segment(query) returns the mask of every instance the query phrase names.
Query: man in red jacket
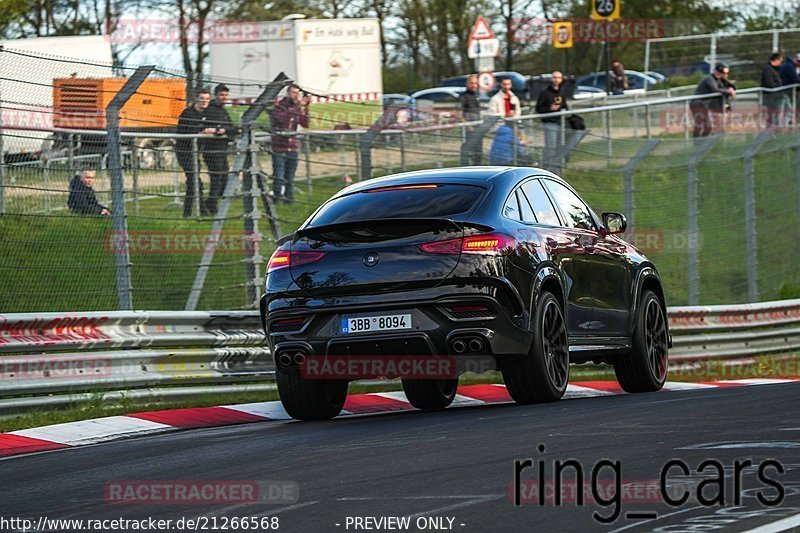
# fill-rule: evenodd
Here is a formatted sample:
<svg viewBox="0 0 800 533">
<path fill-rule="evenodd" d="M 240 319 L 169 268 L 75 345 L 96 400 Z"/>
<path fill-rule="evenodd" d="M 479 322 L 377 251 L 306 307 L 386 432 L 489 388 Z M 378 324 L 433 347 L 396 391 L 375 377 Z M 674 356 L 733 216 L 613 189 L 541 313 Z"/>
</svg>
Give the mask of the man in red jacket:
<svg viewBox="0 0 800 533">
<path fill-rule="evenodd" d="M 271 113 L 272 141 L 273 191 L 276 200 L 282 199 L 288 203 L 293 202 L 293 183 L 298 161 L 299 141 L 293 133 L 297 131 L 298 126 L 309 127 L 309 110 L 310 100 L 308 96 L 302 95 L 299 86 L 290 86 L 286 96 L 277 103 Z"/>
</svg>

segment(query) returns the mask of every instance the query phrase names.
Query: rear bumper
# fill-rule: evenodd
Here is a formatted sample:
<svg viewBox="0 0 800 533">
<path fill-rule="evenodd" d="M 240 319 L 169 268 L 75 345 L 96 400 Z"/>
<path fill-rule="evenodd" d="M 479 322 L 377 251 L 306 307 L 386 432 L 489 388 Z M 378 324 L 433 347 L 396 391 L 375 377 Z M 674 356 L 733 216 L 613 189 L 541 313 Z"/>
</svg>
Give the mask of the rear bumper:
<svg viewBox="0 0 800 533">
<path fill-rule="evenodd" d="M 287 351 L 301 350 L 308 356 L 390 356 L 463 355 L 453 348 L 458 339 L 482 339 L 485 345 L 480 352 L 467 352 L 471 355 L 516 356 L 527 353 L 532 341 L 532 333 L 521 327 L 528 322 L 523 314 L 511 315 L 495 298 L 482 294 L 465 294 L 447 295 L 441 294 L 433 298 L 393 301 L 388 296 L 384 302 L 375 301 L 374 297 L 350 297 L 339 305 L 297 305 L 306 302 L 282 300 L 263 296 L 261 306 L 270 347 L 276 358 L 276 367 L 281 369 L 277 356 Z M 360 333 L 342 333 L 343 319 L 398 314 L 411 314 L 411 325 L 409 329 Z M 452 311 L 459 308 L 483 306 L 485 310 L 473 311 Z"/>
</svg>

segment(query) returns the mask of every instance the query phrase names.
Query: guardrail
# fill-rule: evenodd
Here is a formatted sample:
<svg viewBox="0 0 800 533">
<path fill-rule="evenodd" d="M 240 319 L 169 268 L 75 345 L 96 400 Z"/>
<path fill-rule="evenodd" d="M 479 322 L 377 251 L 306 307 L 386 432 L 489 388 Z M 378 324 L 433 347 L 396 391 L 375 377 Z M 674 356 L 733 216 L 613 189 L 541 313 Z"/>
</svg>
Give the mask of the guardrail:
<svg viewBox="0 0 800 533">
<path fill-rule="evenodd" d="M 195 394 L 216 394 L 274 389 L 274 367 L 257 311 L 171 312 L 113 312 L 25 314 L 0 315 L 0 416 L 31 408 L 64 405 L 102 393 L 110 398 L 151 396 L 175 398 Z M 752 304 L 668 308 L 674 344 L 669 356 L 675 366 L 699 361 L 739 359 L 754 355 L 800 349 L 800 299 Z"/>
</svg>

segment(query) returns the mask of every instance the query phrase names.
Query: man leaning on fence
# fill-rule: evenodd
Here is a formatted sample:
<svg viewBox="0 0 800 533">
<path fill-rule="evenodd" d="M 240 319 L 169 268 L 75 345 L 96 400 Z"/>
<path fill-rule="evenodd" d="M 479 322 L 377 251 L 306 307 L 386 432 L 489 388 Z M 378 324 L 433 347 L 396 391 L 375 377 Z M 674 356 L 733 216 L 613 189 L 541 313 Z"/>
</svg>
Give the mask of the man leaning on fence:
<svg viewBox="0 0 800 533">
<path fill-rule="evenodd" d="M 210 190 L 205 206 L 206 214 L 211 215 L 216 214 L 218 201 L 222 197 L 227 181 L 229 171 L 228 152 L 228 142 L 234 137 L 235 129 L 228 113 L 224 107 L 228 99 L 229 88 L 222 84 L 218 84 L 214 90 L 214 99 L 205 110 L 206 122 L 207 127 L 214 128 L 214 137 L 202 140 L 202 154 L 209 172 L 210 180 Z"/>
<path fill-rule="evenodd" d="M 551 83 L 538 96 L 536 107 L 536 113 L 540 114 L 551 113 L 568 110 L 568 105 L 565 96 L 562 91 L 563 74 L 557 70 L 552 73 Z M 556 155 L 561 144 L 561 121 L 560 116 L 542 117 L 545 144 L 543 158 L 543 165 L 547 168 L 553 169 L 556 164 Z"/>
<path fill-rule="evenodd" d="M 93 186 L 96 176 L 96 171 L 89 167 L 83 167 L 80 172 L 71 179 L 69 186 L 69 193 L 67 203 L 70 210 L 75 213 L 85 215 L 100 215 L 105 216 L 110 214 L 110 211 L 104 206 L 98 202 Z"/>
<path fill-rule="evenodd" d="M 295 134 L 299 125 L 305 128 L 309 127 L 309 115 L 310 97 L 302 95 L 299 87 L 294 85 L 289 87 L 287 95 L 276 104 L 271 113 L 272 138 L 273 192 L 275 200 L 283 200 L 290 204 L 293 200 L 293 187 L 294 177 L 298 162 L 299 141 Z"/>
<path fill-rule="evenodd" d="M 467 78 L 466 85 L 466 90 L 460 95 L 459 100 L 461 111 L 461 120 L 468 122 L 479 121 L 481 117 L 481 109 L 478 90 L 478 77 L 475 75 L 471 75 Z M 464 166 L 474 166 L 481 165 L 483 157 L 482 150 L 482 139 L 478 139 L 479 135 L 474 126 L 466 126 L 465 139 L 461 147 L 461 164 Z"/>
<path fill-rule="evenodd" d="M 693 138 L 709 136 L 713 130 L 713 123 L 718 120 L 718 116 L 728 104 L 728 98 L 735 98 L 736 92 L 732 84 L 727 79 L 729 68 L 725 63 L 719 63 L 714 68 L 712 73 L 702 79 L 697 86 L 694 95 L 718 95 L 691 101 L 690 107 L 694 125 Z"/>
<path fill-rule="evenodd" d="M 767 115 L 767 124 L 769 128 L 779 127 L 781 124 L 782 111 L 784 106 L 785 93 L 776 90 L 782 86 L 779 69 L 784 57 L 779 53 L 772 53 L 768 62 L 763 66 L 761 77 L 761 87 L 769 90 L 763 92 L 763 101 Z"/>
<path fill-rule="evenodd" d="M 183 217 L 191 217 L 195 199 L 195 180 L 198 187 L 197 195 L 200 201 L 201 215 L 208 214 L 203 199 L 203 188 L 199 173 L 199 163 L 196 159 L 197 155 L 193 149 L 193 138 L 177 138 L 175 146 L 176 157 L 186 177 L 186 192 L 184 200 L 184 206 Z M 214 133 L 215 129 L 207 126 L 206 121 L 207 117 L 205 113 L 211 99 L 210 91 L 203 89 L 198 92 L 193 104 L 185 109 L 180 115 L 176 131 L 179 135 L 206 133 Z"/>
</svg>

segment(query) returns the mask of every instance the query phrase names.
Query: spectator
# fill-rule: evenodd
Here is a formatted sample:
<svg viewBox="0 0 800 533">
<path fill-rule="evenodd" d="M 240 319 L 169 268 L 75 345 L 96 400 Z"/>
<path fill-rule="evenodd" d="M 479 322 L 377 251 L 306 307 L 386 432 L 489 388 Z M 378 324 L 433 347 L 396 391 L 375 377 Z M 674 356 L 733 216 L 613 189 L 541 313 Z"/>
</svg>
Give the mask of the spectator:
<svg viewBox="0 0 800 533">
<path fill-rule="evenodd" d="M 789 85 L 800 84 L 800 76 L 797 71 L 798 67 L 800 67 L 800 54 L 797 54 L 793 59 L 787 56 L 779 68 L 779 73 L 782 85 Z"/>
<path fill-rule="evenodd" d="M 609 89 L 613 95 L 620 95 L 624 93 L 624 91 L 629 89 L 629 82 L 623 66 L 619 60 L 614 60 L 611 65 L 611 70 L 609 73 Z"/>
<path fill-rule="evenodd" d="M 220 83 L 214 90 L 215 99 L 208 106 L 205 112 L 207 125 L 214 129 L 214 137 L 202 140 L 202 150 L 203 158 L 209 171 L 210 181 L 209 195 L 206 204 L 206 211 L 210 216 L 217 213 L 217 204 L 223 193 L 226 185 L 229 171 L 228 152 L 228 141 L 234 137 L 235 128 L 228 113 L 224 107 L 229 97 L 229 88 Z"/>
<path fill-rule="evenodd" d="M 198 186 L 197 195 L 200 201 L 201 215 L 206 215 L 207 211 L 203 197 L 203 187 L 199 175 L 194 171 L 198 155 L 194 153 L 192 139 L 184 138 L 178 138 L 175 147 L 176 157 L 186 176 L 186 190 L 183 217 L 191 217 L 195 196 L 194 184 L 196 179 Z M 202 89 L 198 93 L 193 104 L 185 109 L 180 115 L 176 131 L 177 134 L 186 134 L 213 133 L 217 130 L 206 125 L 207 116 L 205 112 L 211 100 L 210 90 Z"/>
<path fill-rule="evenodd" d="M 290 86 L 286 96 L 277 103 L 271 112 L 271 122 L 273 134 L 272 139 L 273 187 L 274 199 L 285 201 L 289 203 L 293 201 L 293 183 L 298 160 L 299 143 L 296 135 L 274 135 L 286 132 L 292 133 L 297 131 L 298 126 L 309 127 L 309 115 L 310 97 L 301 94 L 300 88 L 296 86 Z"/>
<path fill-rule="evenodd" d="M 104 206 L 98 202 L 93 186 L 96 176 L 96 171 L 89 167 L 84 167 L 71 180 L 69 186 L 69 193 L 67 203 L 69 208 L 72 212 L 84 215 L 100 215 L 105 216 L 110 215 L 110 211 Z"/>
<path fill-rule="evenodd" d="M 511 116 L 515 118 L 521 116 L 521 105 L 519 99 L 512 91 L 512 81 L 508 78 L 504 78 L 501 82 L 501 90 L 490 99 L 489 105 L 488 114 L 503 117 L 507 117 Z M 510 111 L 514 114 L 509 115 Z"/>
<path fill-rule="evenodd" d="M 505 122 L 496 130 L 489 156 L 489 164 L 495 166 L 512 166 L 519 165 L 524 167 L 528 162 L 520 141 L 521 136 L 515 131 L 516 123 Z M 509 112 L 508 118 L 513 118 L 513 114 Z M 516 153 L 516 163 L 515 160 L 515 151 Z"/>
<path fill-rule="evenodd" d="M 551 83 L 538 96 L 536 107 L 536 113 L 542 114 L 568 110 L 568 105 L 565 97 L 562 92 L 563 73 L 555 70 L 552 74 Z M 545 145 L 543 157 L 543 163 L 546 168 L 554 168 L 556 155 L 561 144 L 561 121 L 559 116 L 543 117 L 542 119 Z"/>
<path fill-rule="evenodd" d="M 765 91 L 763 94 L 763 100 L 767 114 L 767 123 L 770 128 L 779 127 L 781 120 L 781 111 L 784 106 L 783 101 L 786 97 L 782 92 L 772 91 Z M 768 63 L 763 66 L 761 77 L 761 87 L 768 89 L 778 89 L 781 85 L 781 79 L 779 73 L 779 68 L 783 60 L 783 56 L 779 53 L 773 53 L 770 57 Z"/>
<path fill-rule="evenodd" d="M 730 69 L 726 64 L 720 63 L 714 67 L 712 73 L 702 79 L 697 86 L 694 95 L 719 95 L 714 97 L 692 100 L 690 106 L 692 112 L 694 125 L 693 138 L 709 136 L 713 130 L 713 123 L 716 119 L 715 115 L 722 113 L 724 107 L 728 105 L 728 98 L 735 98 L 735 87 L 727 78 Z"/>
<path fill-rule="evenodd" d="M 463 121 L 476 121 L 481 119 L 481 111 L 478 90 L 478 79 L 476 75 L 470 75 L 467 79 L 465 92 L 460 95 L 459 100 L 461 108 L 461 117 Z M 465 140 L 461 147 L 461 165 L 482 165 L 482 151 L 479 140 L 475 137 L 477 135 L 473 126 L 468 126 L 466 131 Z"/>
</svg>

